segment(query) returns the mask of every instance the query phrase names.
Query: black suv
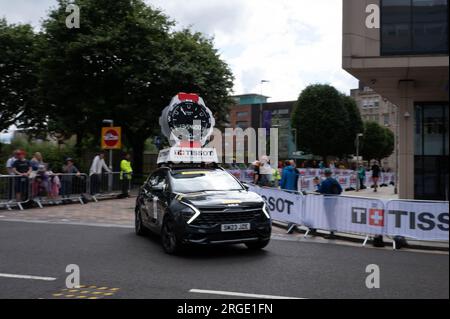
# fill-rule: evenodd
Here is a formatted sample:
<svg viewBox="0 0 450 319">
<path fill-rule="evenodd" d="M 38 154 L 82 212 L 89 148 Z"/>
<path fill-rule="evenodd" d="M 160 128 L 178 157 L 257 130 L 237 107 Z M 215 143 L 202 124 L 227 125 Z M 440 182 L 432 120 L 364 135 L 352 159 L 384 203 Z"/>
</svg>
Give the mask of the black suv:
<svg viewBox="0 0 450 319">
<path fill-rule="evenodd" d="M 271 219 L 263 199 L 255 193 L 248 191 L 246 186 L 222 168 L 188 168 L 162 167 L 155 171 L 147 180 L 141 188 L 136 201 L 135 214 L 135 230 L 138 235 L 145 235 L 149 231 L 161 235 L 163 249 L 170 254 L 175 254 L 188 244 L 229 244 L 244 243 L 249 249 L 262 249 L 269 243 L 271 232 Z"/>
</svg>

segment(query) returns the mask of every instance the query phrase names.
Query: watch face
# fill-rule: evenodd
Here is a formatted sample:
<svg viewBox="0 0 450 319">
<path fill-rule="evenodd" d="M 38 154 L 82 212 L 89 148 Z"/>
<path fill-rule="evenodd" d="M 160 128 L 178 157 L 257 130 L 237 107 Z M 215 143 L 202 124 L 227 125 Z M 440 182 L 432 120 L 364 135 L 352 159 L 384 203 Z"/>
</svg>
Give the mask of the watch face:
<svg viewBox="0 0 450 319">
<path fill-rule="evenodd" d="M 192 141 L 196 140 L 200 141 L 203 133 L 204 136 L 211 127 L 211 119 L 210 115 L 207 111 L 205 106 L 194 102 L 185 101 L 176 105 L 169 111 L 167 119 L 168 121 L 169 127 L 173 134 L 181 140 L 187 140 Z M 186 131 L 187 135 L 182 133 Z"/>
</svg>

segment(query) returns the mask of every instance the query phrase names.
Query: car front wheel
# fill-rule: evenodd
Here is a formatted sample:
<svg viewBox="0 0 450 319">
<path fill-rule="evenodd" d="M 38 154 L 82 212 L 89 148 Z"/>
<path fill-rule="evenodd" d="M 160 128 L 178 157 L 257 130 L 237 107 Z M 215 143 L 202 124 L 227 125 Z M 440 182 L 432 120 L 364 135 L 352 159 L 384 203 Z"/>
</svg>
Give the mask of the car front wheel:
<svg viewBox="0 0 450 319">
<path fill-rule="evenodd" d="M 164 251 L 168 254 L 177 254 L 181 252 L 182 250 L 182 245 L 179 241 L 174 230 L 174 223 L 170 219 L 166 219 L 163 224 L 162 229 L 161 236 L 162 244 Z"/>
<path fill-rule="evenodd" d="M 148 234 L 148 232 L 147 228 L 143 225 L 142 220 L 141 214 L 138 208 L 136 208 L 135 215 L 135 233 L 139 236 L 144 236 Z"/>
</svg>

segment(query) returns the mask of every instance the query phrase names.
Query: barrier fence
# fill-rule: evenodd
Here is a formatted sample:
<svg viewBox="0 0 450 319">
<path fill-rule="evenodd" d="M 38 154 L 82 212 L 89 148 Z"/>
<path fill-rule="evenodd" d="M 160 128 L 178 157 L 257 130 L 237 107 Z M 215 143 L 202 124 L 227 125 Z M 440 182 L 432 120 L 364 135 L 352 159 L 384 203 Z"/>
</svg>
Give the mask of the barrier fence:
<svg viewBox="0 0 450 319">
<path fill-rule="evenodd" d="M 316 229 L 363 235 L 366 236 L 365 244 L 369 236 L 378 235 L 383 235 L 391 237 L 400 236 L 411 239 L 427 241 L 449 241 L 449 202 L 405 200 L 382 200 L 374 198 L 368 198 L 342 195 L 338 196 L 329 196 L 325 195 L 294 193 L 272 188 L 264 188 L 250 184 L 250 190 L 259 194 L 266 200 L 268 208 L 271 213 L 273 220 L 304 226 L 310 229 Z"/>
<path fill-rule="evenodd" d="M 324 177 L 324 169 L 297 169 L 299 174 L 298 185 L 299 190 L 312 192 L 315 191 L 315 186 L 312 180 L 316 177 Z M 356 171 L 344 169 L 332 169 L 333 175 L 344 190 L 355 190 L 358 185 L 358 175 Z M 249 169 L 230 169 L 229 172 L 243 182 L 250 183 L 254 182 L 254 171 Z M 391 185 L 395 185 L 395 173 L 391 172 L 381 172 L 379 177 L 378 184 L 384 186 Z M 372 173 L 371 171 L 367 171 L 362 183 L 366 186 L 373 185 Z"/>
<path fill-rule="evenodd" d="M 17 206 L 21 210 L 23 210 L 23 205 L 29 201 L 31 195 L 30 182 L 29 177 L 20 176 L 0 175 L 0 207 L 5 207 L 10 210 L 13 207 Z"/>
<path fill-rule="evenodd" d="M 90 176 L 90 193 L 96 202 L 99 198 L 114 197 L 129 191 L 131 187 L 131 176 L 127 174 L 122 174 L 119 172 L 111 172 L 113 173 L 94 174 Z"/>
<path fill-rule="evenodd" d="M 41 208 L 46 204 L 61 204 L 76 201 L 83 204 L 86 197 L 89 193 L 96 202 L 100 198 L 115 197 L 123 193 L 128 193 L 131 188 L 131 175 L 123 174 L 117 172 L 91 175 L 83 174 L 55 174 L 47 172 L 39 172 L 34 174 L 30 177 L 13 175 L 0 175 L 0 208 L 12 209 L 14 207 L 19 207 L 20 211 L 24 209 L 24 205 L 31 202 L 35 203 Z"/>
</svg>

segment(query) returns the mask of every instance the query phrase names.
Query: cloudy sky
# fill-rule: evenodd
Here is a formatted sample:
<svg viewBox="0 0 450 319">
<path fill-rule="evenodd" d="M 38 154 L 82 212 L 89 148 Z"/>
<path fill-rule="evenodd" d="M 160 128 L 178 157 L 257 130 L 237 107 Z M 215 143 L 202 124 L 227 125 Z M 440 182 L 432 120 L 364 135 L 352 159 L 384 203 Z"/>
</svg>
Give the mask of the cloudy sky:
<svg viewBox="0 0 450 319">
<path fill-rule="evenodd" d="M 342 11 L 342 0 L 217 0 L 146 0 L 146 2 L 161 9 L 179 23 L 178 28 L 189 26 L 196 30 L 214 37 L 216 46 L 219 50 L 223 59 L 230 65 L 236 78 L 234 90 L 234 94 L 251 93 L 261 93 L 261 79 L 271 81 L 263 86 L 263 94 L 270 96 L 272 101 L 292 100 L 297 98 L 302 89 L 310 83 L 327 83 L 333 85 L 341 91 L 348 94 L 350 89 L 357 86 L 358 81 L 341 69 Z M 55 5 L 56 0 L 0 0 L 0 17 L 4 16 L 11 23 L 31 23 L 37 28 L 50 7 Z"/>
</svg>

